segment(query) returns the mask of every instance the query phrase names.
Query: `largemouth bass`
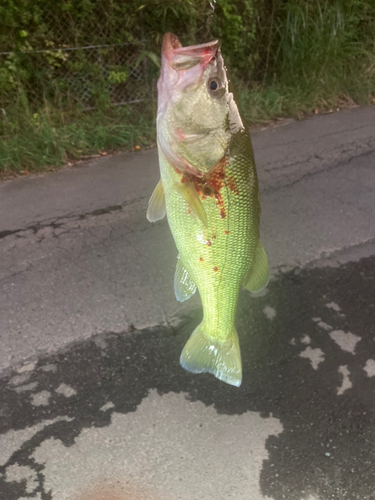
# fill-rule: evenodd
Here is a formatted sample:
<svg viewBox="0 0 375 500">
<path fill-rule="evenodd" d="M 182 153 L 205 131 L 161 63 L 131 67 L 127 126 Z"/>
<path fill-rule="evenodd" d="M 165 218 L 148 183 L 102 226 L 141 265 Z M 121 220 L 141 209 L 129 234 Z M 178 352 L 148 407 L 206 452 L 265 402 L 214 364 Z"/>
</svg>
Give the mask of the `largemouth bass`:
<svg viewBox="0 0 375 500">
<path fill-rule="evenodd" d="M 158 83 L 157 139 L 161 179 L 150 199 L 147 216 L 151 222 L 162 219 L 167 214 L 169 225 L 179 252 L 174 282 L 176 299 L 183 301 L 192 296 L 198 287 L 203 307 L 203 320 L 193 333 L 183 349 L 180 359 L 181 366 L 192 373 L 209 372 L 228 384 L 240 386 L 242 379 L 241 356 L 235 321 L 239 292 L 242 286 L 253 292 L 259 291 L 268 284 L 268 261 L 259 236 L 260 207 L 257 176 L 250 136 L 235 102 L 218 41 L 183 48 L 177 37 L 170 32 L 163 37 L 161 74 Z"/>
</svg>

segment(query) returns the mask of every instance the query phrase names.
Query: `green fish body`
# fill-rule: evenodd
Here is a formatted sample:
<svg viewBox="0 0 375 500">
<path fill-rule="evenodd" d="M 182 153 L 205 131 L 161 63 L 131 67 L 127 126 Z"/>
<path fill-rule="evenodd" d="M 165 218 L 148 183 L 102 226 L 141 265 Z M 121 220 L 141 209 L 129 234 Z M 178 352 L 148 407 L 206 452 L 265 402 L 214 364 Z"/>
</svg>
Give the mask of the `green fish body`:
<svg viewBox="0 0 375 500">
<path fill-rule="evenodd" d="M 250 136 L 243 123 L 233 97 L 217 40 L 203 45 L 182 48 L 176 36 L 169 33 L 164 36 L 162 56 L 162 72 L 158 83 L 159 95 L 157 130 L 161 179 L 151 198 L 147 216 L 150 221 L 159 220 L 166 214 L 179 253 L 175 277 L 175 293 L 178 300 L 185 301 L 198 289 L 201 297 L 204 315 L 201 323 L 195 330 L 182 351 L 180 362 L 185 369 L 194 373 L 208 372 L 227 383 L 239 386 L 242 380 L 241 356 L 235 322 L 239 292 L 242 286 L 253 292 L 261 290 L 268 282 L 268 265 L 267 258 L 259 238 L 260 207 L 257 176 Z"/>
</svg>

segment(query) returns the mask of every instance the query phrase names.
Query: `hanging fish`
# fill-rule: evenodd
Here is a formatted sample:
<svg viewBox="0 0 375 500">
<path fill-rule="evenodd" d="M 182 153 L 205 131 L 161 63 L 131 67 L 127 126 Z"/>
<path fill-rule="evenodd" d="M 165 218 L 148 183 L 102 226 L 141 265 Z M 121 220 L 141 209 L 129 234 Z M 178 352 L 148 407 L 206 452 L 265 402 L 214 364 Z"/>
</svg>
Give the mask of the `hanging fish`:
<svg viewBox="0 0 375 500">
<path fill-rule="evenodd" d="M 193 333 L 183 349 L 180 359 L 181 366 L 192 373 L 209 372 L 228 384 L 240 386 L 242 379 L 241 356 L 235 321 L 239 292 L 242 286 L 254 293 L 267 286 L 269 273 L 267 258 L 259 237 L 260 206 L 257 176 L 250 136 L 235 102 L 218 41 L 183 48 L 177 37 L 169 32 L 163 37 L 161 74 L 158 84 L 157 138 L 161 178 L 151 197 L 147 213 L 148 220 L 152 222 L 162 219 L 167 214 L 169 225 L 179 252 L 174 283 L 176 299 L 182 302 L 191 297 L 198 287 L 202 302 L 204 314 L 203 320 Z"/>
</svg>

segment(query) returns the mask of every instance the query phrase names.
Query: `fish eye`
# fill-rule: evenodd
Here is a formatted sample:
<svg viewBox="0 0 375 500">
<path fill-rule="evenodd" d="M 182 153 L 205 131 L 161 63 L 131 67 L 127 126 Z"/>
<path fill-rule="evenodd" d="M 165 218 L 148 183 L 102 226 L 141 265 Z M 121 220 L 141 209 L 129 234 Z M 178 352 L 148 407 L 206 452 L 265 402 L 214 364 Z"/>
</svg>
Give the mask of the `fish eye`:
<svg viewBox="0 0 375 500">
<path fill-rule="evenodd" d="M 208 90 L 210 95 L 213 97 L 217 98 L 222 96 L 225 91 L 225 90 L 222 83 L 220 79 L 216 77 L 212 77 L 214 78 L 210 78 L 207 84 Z"/>
</svg>

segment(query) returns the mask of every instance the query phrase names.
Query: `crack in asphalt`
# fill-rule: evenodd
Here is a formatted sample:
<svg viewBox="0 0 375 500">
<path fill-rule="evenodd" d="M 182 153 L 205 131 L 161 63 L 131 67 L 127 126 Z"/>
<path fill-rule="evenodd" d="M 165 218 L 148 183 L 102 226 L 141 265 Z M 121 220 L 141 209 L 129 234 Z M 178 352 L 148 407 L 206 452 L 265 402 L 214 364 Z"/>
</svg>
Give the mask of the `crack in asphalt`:
<svg viewBox="0 0 375 500">
<path fill-rule="evenodd" d="M 370 154 L 374 151 L 375 143 L 374 139 L 360 145 L 356 141 L 349 144 L 353 147 L 348 147 L 344 150 L 342 146 L 335 147 L 337 148 L 323 151 L 321 155 L 313 154 L 301 160 L 295 162 L 282 164 L 278 161 L 270 164 L 271 165 L 275 164 L 278 166 L 269 168 L 264 166 L 264 171 L 268 173 L 270 172 L 281 171 L 311 162 L 314 164 L 317 163 L 313 160 L 320 160 L 324 163 L 322 169 L 318 170 L 317 172 L 322 170 L 328 162 L 332 162 L 332 158 L 336 158 L 336 163 L 345 161 L 348 163 L 361 157 Z M 366 145 L 366 150 L 356 155 L 353 155 L 353 151 L 357 151 L 359 149 L 363 149 L 363 145 Z M 296 156 L 294 152 L 292 156 Z M 284 159 L 287 160 L 288 156 Z"/>
<path fill-rule="evenodd" d="M 288 189 L 299 183 L 303 181 L 307 178 L 316 177 L 314 176 L 322 175 L 329 172 L 329 173 L 340 168 L 345 168 L 348 164 L 352 160 L 372 155 L 375 151 L 375 149 L 371 149 L 370 151 L 364 152 L 357 156 L 353 157 L 348 161 L 348 159 L 340 159 L 340 161 L 331 165 L 330 167 L 308 172 L 301 176 L 297 179 L 289 183 L 279 185 L 261 190 L 262 193 L 266 194 L 278 191 L 284 189 Z"/>
<path fill-rule="evenodd" d="M 134 204 L 147 198 L 143 196 L 142 197 L 138 197 L 131 200 L 127 201 L 120 205 L 114 205 L 81 214 L 65 215 L 52 220 L 48 219 L 26 227 L 27 228 L 20 228 L 13 230 L 5 230 L 0 232 L 0 240 L 12 235 L 18 235 L 23 238 L 22 233 L 32 231 L 34 235 L 43 229 L 52 227 L 54 229 L 58 229 L 68 223 L 74 221 L 84 220 L 91 216 L 98 216 L 115 213 L 116 212 L 121 211 L 126 207 Z M 58 222 L 63 221 L 65 222 Z"/>
<path fill-rule="evenodd" d="M 331 251 L 327 251 L 323 250 L 317 258 L 310 261 L 305 264 L 304 267 L 307 268 L 318 265 L 322 263 L 322 261 L 333 260 L 343 257 L 349 252 L 353 250 L 360 249 L 366 246 L 375 245 L 375 238 L 369 238 L 357 243 L 352 245 L 348 245 L 338 249 Z"/>
</svg>

